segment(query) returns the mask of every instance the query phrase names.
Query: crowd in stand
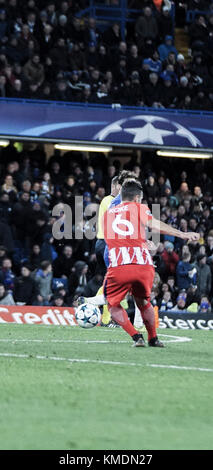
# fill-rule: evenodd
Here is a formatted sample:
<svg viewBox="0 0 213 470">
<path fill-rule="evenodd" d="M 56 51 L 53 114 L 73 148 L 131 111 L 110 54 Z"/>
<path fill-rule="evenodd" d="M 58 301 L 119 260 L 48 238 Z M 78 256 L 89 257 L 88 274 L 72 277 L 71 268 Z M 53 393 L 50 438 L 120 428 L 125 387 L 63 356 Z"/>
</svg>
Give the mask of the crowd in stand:
<svg viewBox="0 0 213 470">
<path fill-rule="evenodd" d="M 208 163 L 195 165 L 193 161 L 182 165 L 160 161 L 143 152 L 141 162 L 138 163 L 135 155 L 123 166 L 121 159 L 110 160 L 99 154 L 88 159 L 84 153 L 66 152 L 63 156 L 57 151 L 47 160 L 43 145 L 35 145 L 31 148 L 28 144 L 23 147 L 11 145 L 1 151 L 0 212 L 0 303 L 10 305 L 16 303 L 26 304 L 67 306 L 75 305 L 75 295 L 94 296 L 103 283 L 103 276 L 97 268 L 95 249 L 95 232 L 93 237 L 87 237 L 87 232 L 91 217 L 97 209 L 104 196 L 110 194 L 111 179 L 123 168 L 133 171 L 142 181 L 144 192 L 144 200 L 152 209 L 152 204 L 160 203 L 162 220 L 184 231 L 200 231 L 200 241 L 187 244 L 180 239 L 165 236 L 161 236 L 160 244 L 152 254 L 156 267 L 156 271 L 151 302 L 162 310 L 197 311 L 210 312 L 213 289 L 213 181 L 208 175 L 212 174 L 212 164 Z M 65 203 L 71 207 L 73 216 L 69 238 L 53 237 L 55 225 L 59 219 L 52 211 L 60 203 Z M 82 196 L 83 209 L 89 210 L 84 216 L 82 221 L 76 220 L 76 196 Z"/>
<path fill-rule="evenodd" d="M 213 110 L 213 5 L 210 1 L 194 0 L 184 3 L 176 2 L 177 16 L 181 5 L 182 10 L 195 9 L 208 11 L 205 15 L 198 14 L 192 24 L 186 25 L 190 39 L 191 59 L 180 54 L 174 44 L 174 25 L 171 13 L 171 2 L 167 0 L 163 2 L 145 1 L 129 1 L 128 7 L 137 8 L 141 11 L 133 23 L 127 22 L 126 37 L 122 37 L 119 22 L 102 26 L 92 17 L 78 17 L 78 12 L 90 4 L 85 0 L 80 1 L 66 0 L 62 1 L 8 0 L 0 0 L 0 97 L 23 98 L 104 104 L 119 103 L 123 105 L 146 106 L 158 108 L 166 107 L 171 108 Z M 119 5 L 119 1 L 101 2 L 113 6 Z M 162 3 L 160 10 L 155 5 Z"/>
</svg>

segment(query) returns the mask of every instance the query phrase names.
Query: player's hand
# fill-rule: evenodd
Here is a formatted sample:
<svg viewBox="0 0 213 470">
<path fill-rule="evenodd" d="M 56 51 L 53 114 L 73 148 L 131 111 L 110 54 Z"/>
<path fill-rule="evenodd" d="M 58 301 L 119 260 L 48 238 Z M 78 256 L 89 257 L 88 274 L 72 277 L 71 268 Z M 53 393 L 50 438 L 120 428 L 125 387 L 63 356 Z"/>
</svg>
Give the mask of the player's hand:
<svg viewBox="0 0 213 470">
<path fill-rule="evenodd" d="M 195 232 L 183 232 L 183 239 L 190 241 L 188 242 L 195 241 L 199 241 L 200 237 L 200 234 Z"/>
</svg>

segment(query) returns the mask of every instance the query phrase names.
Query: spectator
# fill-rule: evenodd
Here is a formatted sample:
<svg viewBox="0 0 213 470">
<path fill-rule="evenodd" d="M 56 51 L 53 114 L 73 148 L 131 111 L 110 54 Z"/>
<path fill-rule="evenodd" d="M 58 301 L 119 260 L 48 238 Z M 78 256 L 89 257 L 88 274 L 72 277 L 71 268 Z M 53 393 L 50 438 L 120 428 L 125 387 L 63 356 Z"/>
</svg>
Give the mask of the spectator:
<svg viewBox="0 0 213 470">
<path fill-rule="evenodd" d="M 40 246 L 37 244 L 33 245 L 32 247 L 30 259 L 30 264 L 32 267 L 32 269 L 33 271 L 39 268 L 42 260 L 41 251 Z"/>
<path fill-rule="evenodd" d="M 21 241 L 21 240 L 26 238 L 27 235 L 26 230 L 26 222 L 28 219 L 30 213 L 31 205 L 29 200 L 30 198 L 29 193 L 23 192 L 20 196 L 19 201 L 18 201 L 14 204 L 11 216 L 12 222 L 14 224 L 16 232 L 16 238 Z"/>
<path fill-rule="evenodd" d="M 172 296 L 170 291 L 166 291 L 165 293 L 164 291 L 163 297 L 160 303 L 160 308 L 158 309 L 162 312 L 163 311 L 171 310 L 174 306 L 172 299 Z"/>
<path fill-rule="evenodd" d="M 5 246 L 6 249 L 9 254 L 13 254 L 14 250 L 14 241 L 12 233 L 11 226 L 6 223 L 0 221 L 0 244 Z"/>
<path fill-rule="evenodd" d="M 9 197 L 10 201 L 14 201 L 16 198 L 17 193 L 17 189 L 14 184 L 13 177 L 11 175 L 7 175 L 5 178 L 4 183 L 1 188 L 2 190 L 3 191 L 9 195 Z"/>
<path fill-rule="evenodd" d="M 196 269 L 190 262 L 191 258 L 191 254 L 190 252 L 188 253 L 184 253 L 182 257 L 182 260 L 178 261 L 176 269 L 176 278 L 177 286 L 179 290 L 185 288 L 186 290 L 190 287 L 191 283 L 196 284 Z"/>
<path fill-rule="evenodd" d="M 58 39 L 55 43 L 52 49 L 50 50 L 49 55 L 54 65 L 56 74 L 62 71 L 66 71 L 68 67 L 68 51 L 65 42 L 64 38 L 58 38 Z"/>
<path fill-rule="evenodd" d="M 209 231 L 208 236 L 207 234 L 207 239 L 206 252 L 208 257 L 213 256 L 213 231 Z"/>
<path fill-rule="evenodd" d="M 66 245 L 63 249 L 62 254 L 57 257 L 53 264 L 53 267 L 54 277 L 59 278 L 67 278 L 71 275 L 71 271 L 73 267 L 74 263 L 73 249 L 71 245 Z"/>
<path fill-rule="evenodd" d="M 72 272 L 69 278 L 69 290 L 71 294 L 72 295 L 76 294 L 83 295 L 84 291 L 85 288 L 88 282 L 88 265 L 83 261 L 76 261 L 72 269 Z"/>
<path fill-rule="evenodd" d="M 176 271 L 176 266 L 179 260 L 179 257 L 177 253 L 175 253 L 174 248 L 174 244 L 168 241 L 167 240 L 164 244 L 164 250 L 162 254 L 162 258 L 164 262 L 166 267 L 166 271 L 167 275 L 174 275 Z"/>
<path fill-rule="evenodd" d="M 158 26 L 157 21 L 152 12 L 152 9 L 148 6 L 146 6 L 143 11 L 143 16 L 140 16 L 136 22 L 135 27 L 135 32 L 136 40 L 140 51 L 143 48 L 145 40 L 150 39 L 154 41 L 156 41 L 158 33 Z"/>
<path fill-rule="evenodd" d="M 189 27 L 189 30 L 190 44 L 193 50 L 200 51 L 204 51 L 204 49 L 207 44 L 208 36 L 208 32 L 206 20 L 204 16 L 202 15 L 198 15 L 195 19 L 194 23 Z"/>
<path fill-rule="evenodd" d="M 50 300 L 52 295 L 52 266 L 50 262 L 46 260 L 45 260 L 41 262 L 40 269 L 37 270 L 34 277 L 36 282 L 37 288 L 39 293 L 37 297 L 36 301 L 38 305 L 49 305 Z"/>
<path fill-rule="evenodd" d="M 145 193 L 149 204 L 152 204 L 157 202 L 159 193 L 158 187 L 156 182 L 154 176 L 150 175 L 147 180 L 147 182 L 144 187 L 145 189 Z"/>
<path fill-rule="evenodd" d="M 70 37 L 74 43 L 78 43 L 81 48 L 82 44 L 83 46 L 84 34 L 82 30 L 83 29 L 80 18 L 73 16 L 71 20 L 68 21 L 68 23 L 67 27 L 69 30 Z"/>
<path fill-rule="evenodd" d="M 89 17 L 88 19 L 88 23 L 85 29 L 84 34 L 84 39 L 85 43 L 94 42 L 96 46 L 97 45 L 100 37 L 100 34 L 97 27 L 96 20 L 94 17 Z"/>
<path fill-rule="evenodd" d="M 10 224 L 11 220 L 11 214 L 13 205 L 10 201 L 9 198 L 9 194 L 6 192 L 4 192 L 0 194 L 0 219 L 1 221 L 7 223 L 5 224 Z"/>
<path fill-rule="evenodd" d="M 23 69 L 24 75 L 26 79 L 29 84 L 35 84 L 39 87 L 41 86 L 43 82 L 45 77 L 44 68 L 42 64 L 40 62 L 40 58 L 38 54 L 36 54 L 24 65 Z"/>
<path fill-rule="evenodd" d="M 0 40 L 3 44 L 4 43 L 7 41 L 9 32 L 9 22 L 7 16 L 6 9 L 2 8 L 0 8 Z"/>
<path fill-rule="evenodd" d="M 158 107 L 162 107 L 161 100 L 162 95 L 161 93 L 161 89 L 159 81 L 159 78 L 157 74 L 152 72 L 149 76 L 149 80 L 147 84 L 145 84 L 144 89 L 145 100 L 147 105 L 152 107 L 156 103 Z"/>
<path fill-rule="evenodd" d="M 4 258 L 2 262 L 2 266 L 0 270 L 0 283 L 4 285 L 5 289 L 6 289 L 9 291 L 13 291 L 14 286 L 15 276 L 14 272 L 12 270 L 12 262 L 10 258 Z"/>
<path fill-rule="evenodd" d="M 96 273 L 94 277 L 92 277 L 86 286 L 84 290 L 84 295 L 87 297 L 91 297 L 95 296 L 101 286 L 102 286 L 103 282 L 103 277 L 101 274 L 97 273 Z"/>
<path fill-rule="evenodd" d="M 187 309 L 192 305 L 195 305 L 196 307 L 196 312 L 198 309 L 198 305 L 200 302 L 200 295 L 198 291 L 198 286 L 195 284 L 191 284 L 187 291 L 187 299 L 186 303 Z"/>
<path fill-rule="evenodd" d="M 7 252 L 6 248 L 2 245 L 0 245 L 0 267 L 2 267 L 2 263 L 5 258 L 7 258 Z"/>
<path fill-rule="evenodd" d="M 163 43 L 159 45 L 158 50 L 160 58 L 160 60 L 164 61 L 165 60 L 167 59 L 170 52 L 173 52 L 177 58 L 178 51 L 177 53 L 177 49 L 173 45 L 173 37 L 170 35 L 166 35 Z"/>
<path fill-rule="evenodd" d="M 184 294 L 179 294 L 176 300 L 177 300 L 177 302 L 175 306 L 170 310 L 172 311 L 182 313 L 187 313 L 186 302 L 187 300 L 187 296 Z"/>
<path fill-rule="evenodd" d="M 211 313 L 211 305 L 207 296 L 203 296 L 202 295 L 200 304 L 199 309 L 199 313 Z"/>
<path fill-rule="evenodd" d="M 36 303 L 37 299 L 39 293 L 37 284 L 36 282 L 31 275 L 31 265 L 27 264 L 26 264 L 22 266 L 21 271 L 21 276 L 20 276 L 15 279 L 13 293 L 14 299 L 17 304 L 20 304 L 33 305 Z"/>
<path fill-rule="evenodd" d="M 170 10 L 168 6 L 164 5 L 162 9 L 161 13 L 158 19 L 158 32 L 159 32 L 158 36 L 160 41 L 162 42 L 166 34 L 167 35 L 172 35 L 173 33 L 173 24 L 170 12 Z"/>
<path fill-rule="evenodd" d="M 111 48 L 113 51 L 115 47 L 118 46 L 122 38 L 121 37 L 120 27 L 118 23 L 113 23 L 113 25 L 108 28 L 103 34 L 102 38 L 103 42 L 104 43 L 110 48 Z"/>
<path fill-rule="evenodd" d="M 11 305 L 15 305 L 15 302 L 12 293 L 8 293 L 5 289 L 4 283 L 3 285 L 1 282 L 0 287 L 0 304 L 3 305 L 9 306 Z"/>
<path fill-rule="evenodd" d="M 197 279 L 198 291 L 200 295 L 206 295 L 208 296 L 211 290 L 211 285 L 212 279 L 211 274 L 211 270 L 208 264 L 206 264 L 207 258 L 205 254 L 200 254 L 197 259 L 196 267 L 197 271 Z"/>
<path fill-rule="evenodd" d="M 73 47 L 69 46 L 68 53 L 68 62 L 70 66 L 71 70 L 85 71 L 87 66 L 86 64 L 85 53 L 85 52 L 81 50 L 79 43 L 75 43 L 71 46 Z M 101 59 L 99 63 L 100 55 L 100 48 L 99 50 L 99 56 L 98 63 L 101 64 Z M 99 65 L 101 72 L 101 65 Z"/>
<path fill-rule="evenodd" d="M 47 260 L 53 263 L 56 258 L 57 260 L 58 255 L 54 247 L 54 238 L 52 235 L 52 233 L 45 233 L 44 236 L 43 240 L 44 240 L 41 246 L 41 259 L 43 260 Z"/>
<path fill-rule="evenodd" d="M 176 298 L 178 289 L 176 285 L 175 284 L 175 277 L 173 276 L 169 276 L 167 280 L 167 284 L 169 287 L 169 289 L 171 293 L 171 298 L 173 302 L 175 298 Z"/>
<path fill-rule="evenodd" d="M 54 42 L 59 35 L 58 29 L 53 30 L 53 26 L 50 24 L 46 23 L 43 28 L 39 38 L 39 43 L 41 55 L 42 60 L 45 60 L 46 57 L 49 56 L 50 51 L 53 47 L 54 46 Z"/>
<path fill-rule="evenodd" d="M 132 44 L 130 48 L 129 53 L 127 57 L 127 68 L 130 75 L 133 71 L 139 71 L 141 66 L 141 57 L 138 53 L 138 48 L 136 44 Z"/>
<path fill-rule="evenodd" d="M 63 295 L 62 295 L 59 293 L 55 293 L 52 299 L 50 304 L 60 308 L 62 307 L 66 307 L 67 306 L 64 299 Z"/>
<path fill-rule="evenodd" d="M 176 96 L 176 87 L 174 83 L 173 84 L 171 76 L 167 71 L 163 77 L 162 76 L 163 83 L 161 92 L 162 94 L 161 102 L 163 106 L 168 108 L 170 107 L 174 107 L 174 100 Z"/>
</svg>

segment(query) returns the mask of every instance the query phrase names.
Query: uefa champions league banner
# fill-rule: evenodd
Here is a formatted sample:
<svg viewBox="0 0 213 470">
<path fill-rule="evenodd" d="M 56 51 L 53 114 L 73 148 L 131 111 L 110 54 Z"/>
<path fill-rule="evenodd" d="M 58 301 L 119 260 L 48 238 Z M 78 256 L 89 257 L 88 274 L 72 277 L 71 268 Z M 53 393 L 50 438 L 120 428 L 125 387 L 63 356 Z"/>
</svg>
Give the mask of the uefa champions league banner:
<svg viewBox="0 0 213 470">
<path fill-rule="evenodd" d="M 213 113 L 186 112 L 174 110 L 156 110 L 152 108 L 126 108 L 118 106 L 111 106 L 79 105 L 64 103 L 15 100 L 1 98 L 0 103 L 0 136 L 33 139 L 50 139 L 54 141 L 87 141 L 99 143 L 120 144 L 127 146 L 158 146 L 213 149 Z"/>
</svg>

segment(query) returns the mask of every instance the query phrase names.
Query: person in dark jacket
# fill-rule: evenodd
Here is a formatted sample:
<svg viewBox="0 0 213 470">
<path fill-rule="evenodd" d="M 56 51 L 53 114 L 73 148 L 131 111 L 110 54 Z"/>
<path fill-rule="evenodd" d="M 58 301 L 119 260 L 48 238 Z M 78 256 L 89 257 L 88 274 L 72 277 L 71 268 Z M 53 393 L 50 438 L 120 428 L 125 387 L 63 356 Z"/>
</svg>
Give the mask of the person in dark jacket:
<svg viewBox="0 0 213 470">
<path fill-rule="evenodd" d="M 12 291 L 14 287 L 15 275 L 12 269 L 12 260 L 9 258 L 4 258 L 2 262 L 2 266 L 0 270 L 0 283 L 2 283 L 5 287 L 7 290 Z"/>
<path fill-rule="evenodd" d="M 165 35 L 172 35 L 173 33 L 173 24 L 172 19 L 169 8 L 167 5 L 163 6 L 162 11 L 157 21 L 158 23 L 158 32 L 159 30 L 158 36 L 160 41 L 163 41 Z"/>
<path fill-rule="evenodd" d="M 30 259 L 30 263 L 32 267 L 33 270 L 38 269 L 40 266 L 42 260 L 41 253 L 41 249 L 39 245 L 38 244 L 34 244 L 32 247 L 32 249 Z"/>
<path fill-rule="evenodd" d="M 71 273 L 71 269 L 72 269 L 74 263 L 73 250 L 71 245 L 66 245 L 63 249 L 62 254 L 58 256 L 55 260 L 53 264 L 53 269 L 54 277 L 58 278 L 63 277 L 69 277 Z"/>
<path fill-rule="evenodd" d="M 190 286 L 191 284 L 195 284 L 196 278 L 196 270 L 190 261 L 191 259 L 191 254 L 189 253 L 183 253 L 182 260 L 179 260 L 176 267 L 176 281 L 178 289 L 185 289 L 187 290 Z"/>
<path fill-rule="evenodd" d="M 14 286 L 13 294 L 15 302 L 18 303 L 23 303 L 29 305 L 33 305 L 36 301 L 37 297 L 39 293 L 36 282 L 35 281 L 31 276 L 31 266 L 27 264 L 26 264 L 21 267 L 21 276 L 15 279 Z"/>
<path fill-rule="evenodd" d="M 198 291 L 200 295 L 206 295 L 208 296 L 211 290 L 211 284 L 212 280 L 211 271 L 210 265 L 206 264 L 207 259 L 206 254 L 199 254 L 197 258 L 196 268 L 197 270 L 197 279 Z"/>
<path fill-rule="evenodd" d="M 77 294 L 82 295 L 83 295 L 85 287 L 87 286 L 88 280 L 88 266 L 85 262 L 80 260 L 75 263 L 72 269 L 72 272 L 69 278 L 69 290 L 71 295 Z"/>
<path fill-rule="evenodd" d="M 156 73 L 152 72 L 149 76 L 149 80 L 144 86 L 144 93 L 146 104 L 149 106 L 153 106 L 153 103 L 157 103 L 161 104 L 161 97 L 162 95 L 161 88 L 158 75 Z"/>
<path fill-rule="evenodd" d="M 84 295 L 87 297 L 91 297 L 95 296 L 97 292 L 101 286 L 103 282 L 103 277 L 101 274 L 97 273 L 96 273 L 88 283 L 85 288 L 84 291 Z"/>
<path fill-rule="evenodd" d="M 44 236 L 44 240 L 41 246 L 41 259 L 44 260 L 48 260 L 52 263 L 58 256 L 53 244 L 54 242 L 54 238 L 52 235 L 52 233 L 45 233 Z"/>
<path fill-rule="evenodd" d="M 152 9 L 148 6 L 146 6 L 143 11 L 143 16 L 140 16 L 137 20 L 135 26 L 135 34 L 138 45 L 140 49 L 144 44 L 145 39 L 150 39 L 154 41 L 156 40 L 158 33 L 158 26 L 157 21 L 152 12 Z"/>
<path fill-rule="evenodd" d="M 149 175 L 149 176 L 145 185 L 144 184 L 145 194 L 149 204 L 155 203 L 157 202 L 157 198 L 159 194 L 158 186 L 153 175 Z"/>
<path fill-rule="evenodd" d="M 9 199 L 9 195 L 5 192 L 4 192 L 0 194 L 0 219 L 2 222 L 9 223 L 10 225 L 11 220 L 11 216 L 12 208 L 13 204 L 11 203 Z"/>
<path fill-rule="evenodd" d="M 19 201 L 14 204 L 11 216 L 12 223 L 15 227 L 16 233 L 16 238 L 19 240 L 23 240 L 26 236 L 26 222 L 28 219 L 30 214 L 31 208 L 30 197 L 29 193 L 25 192 L 23 192 L 20 197 Z"/>
</svg>

